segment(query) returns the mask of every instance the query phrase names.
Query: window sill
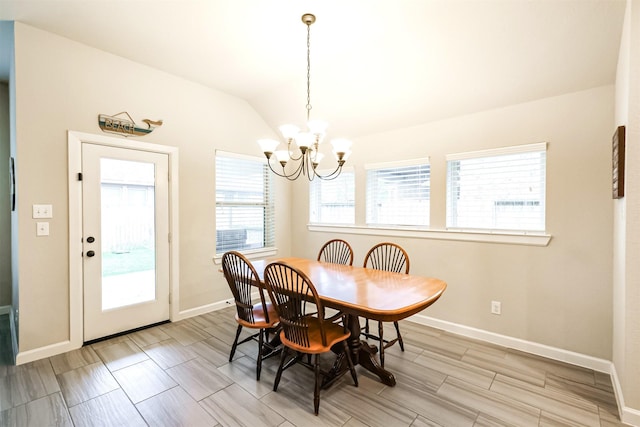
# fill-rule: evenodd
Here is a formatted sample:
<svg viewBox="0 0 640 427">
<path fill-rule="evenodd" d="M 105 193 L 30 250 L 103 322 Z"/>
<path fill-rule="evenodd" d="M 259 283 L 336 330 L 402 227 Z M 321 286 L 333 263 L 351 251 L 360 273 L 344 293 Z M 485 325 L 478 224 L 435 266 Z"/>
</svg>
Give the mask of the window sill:
<svg viewBox="0 0 640 427">
<path fill-rule="evenodd" d="M 437 230 L 410 228 L 378 227 L 374 227 L 347 225 L 330 225 L 308 224 L 308 230 L 312 232 L 329 232 L 349 234 L 420 238 L 427 239 L 459 241 L 506 244 L 536 246 L 548 246 L 552 236 L 544 233 L 535 234 L 531 233 L 516 233 L 460 230 Z"/>
<path fill-rule="evenodd" d="M 248 259 L 262 259 L 273 256 L 277 255 L 277 248 L 273 247 L 268 248 L 264 248 L 244 251 L 244 250 L 239 251 Z M 214 263 L 220 265 L 222 260 L 223 254 L 216 254 L 212 259 Z"/>
</svg>

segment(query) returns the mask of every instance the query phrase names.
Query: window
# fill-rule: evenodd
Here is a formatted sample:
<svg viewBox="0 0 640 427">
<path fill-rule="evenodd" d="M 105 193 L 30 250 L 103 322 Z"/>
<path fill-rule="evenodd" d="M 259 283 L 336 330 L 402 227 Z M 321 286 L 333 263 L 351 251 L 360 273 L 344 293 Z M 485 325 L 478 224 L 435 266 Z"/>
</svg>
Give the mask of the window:
<svg viewBox="0 0 640 427">
<path fill-rule="evenodd" d="M 355 175 L 353 170 L 343 169 L 342 173 L 337 178 L 330 180 L 326 180 L 314 179 L 310 184 L 310 222 L 318 224 L 355 224 Z"/>
<path fill-rule="evenodd" d="M 272 185 L 272 177 L 265 160 L 256 158 L 217 151 L 216 156 L 216 253 L 222 253 L 231 250 L 246 250 L 273 247 L 275 243 L 275 221 Z"/>
<path fill-rule="evenodd" d="M 366 221 L 368 225 L 419 226 L 424 227 L 429 226 L 430 197 L 430 170 L 429 159 L 417 159 L 412 161 L 365 165 L 367 181 L 366 202 Z"/>
<path fill-rule="evenodd" d="M 496 230 L 545 231 L 546 142 L 484 151 L 447 155 L 447 228 L 455 228 Z"/>
</svg>

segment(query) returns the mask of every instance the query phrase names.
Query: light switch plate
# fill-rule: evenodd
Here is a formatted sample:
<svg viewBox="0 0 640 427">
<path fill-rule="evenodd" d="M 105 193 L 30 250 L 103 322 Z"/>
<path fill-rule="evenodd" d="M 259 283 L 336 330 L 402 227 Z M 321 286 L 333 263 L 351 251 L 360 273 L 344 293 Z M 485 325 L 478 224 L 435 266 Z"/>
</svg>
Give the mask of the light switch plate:
<svg viewBox="0 0 640 427">
<path fill-rule="evenodd" d="M 33 207 L 32 218 L 36 219 L 41 218 L 51 218 L 53 217 L 52 210 L 52 205 L 50 204 L 34 204 Z"/>
</svg>

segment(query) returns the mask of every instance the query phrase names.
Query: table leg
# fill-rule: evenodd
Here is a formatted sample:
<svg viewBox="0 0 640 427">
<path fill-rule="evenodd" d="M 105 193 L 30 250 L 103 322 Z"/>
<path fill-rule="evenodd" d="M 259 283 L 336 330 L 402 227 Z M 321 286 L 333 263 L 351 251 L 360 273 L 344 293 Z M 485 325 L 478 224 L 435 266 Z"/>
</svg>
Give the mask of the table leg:
<svg viewBox="0 0 640 427">
<path fill-rule="evenodd" d="M 269 334 L 273 334 L 273 337 L 269 341 L 265 343 L 266 350 L 263 354 L 263 359 L 269 358 L 269 357 L 280 354 L 282 350 L 282 344 L 280 338 L 279 332 L 279 328 L 273 328 L 269 330 Z"/>
<path fill-rule="evenodd" d="M 380 366 L 375 355 L 377 351 L 377 347 L 371 345 L 367 342 L 360 339 L 360 334 L 361 330 L 358 316 L 354 315 L 347 315 L 347 325 L 351 335 L 348 340 L 348 344 L 351 351 L 351 357 L 354 365 L 359 365 L 378 376 L 383 384 L 390 386 L 395 386 L 396 382 L 394 375 Z M 349 371 L 348 365 L 344 355 L 341 350 L 336 349 L 338 356 L 332 368 L 326 376 L 322 386 L 324 388 L 328 388 L 334 381 L 345 373 Z"/>
</svg>

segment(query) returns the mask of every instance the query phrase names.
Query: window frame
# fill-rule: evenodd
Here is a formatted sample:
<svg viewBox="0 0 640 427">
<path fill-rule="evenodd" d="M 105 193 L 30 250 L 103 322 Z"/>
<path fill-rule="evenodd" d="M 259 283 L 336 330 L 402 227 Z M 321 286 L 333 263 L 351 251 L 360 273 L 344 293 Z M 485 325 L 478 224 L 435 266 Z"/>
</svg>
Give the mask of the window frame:
<svg viewBox="0 0 640 427">
<path fill-rule="evenodd" d="M 215 195 L 215 232 L 216 230 L 214 262 L 219 263 L 225 251 L 232 250 L 236 250 L 242 253 L 249 258 L 269 256 L 276 254 L 276 225 L 275 202 L 275 181 L 274 176 L 268 167 L 266 159 L 262 157 L 253 156 L 220 150 L 216 150 L 214 158 L 214 177 L 215 183 L 214 187 Z M 259 248 L 230 248 L 218 253 L 218 243 L 217 238 L 218 230 L 218 207 L 240 207 L 263 206 L 265 213 L 265 217 L 263 221 L 263 227 L 265 235 L 264 246 Z M 217 163 L 218 157 L 254 162 L 263 165 L 263 175 L 265 179 L 262 183 L 266 200 L 262 202 L 220 202 L 217 200 L 218 190 L 218 170 Z"/>
<path fill-rule="evenodd" d="M 447 230 L 468 232 L 473 231 L 484 233 L 534 234 L 542 234 L 546 233 L 546 183 L 547 169 L 546 164 L 547 142 L 535 143 L 468 152 L 449 154 L 445 156 L 446 166 L 446 186 L 445 190 L 446 198 L 445 218 Z M 537 205 L 541 207 L 542 225 L 542 229 L 521 227 L 522 228 L 500 227 L 463 226 L 456 224 L 451 226 L 452 204 L 453 198 L 451 184 L 451 162 L 467 160 L 473 160 L 485 158 L 495 158 L 498 163 L 498 158 L 502 156 L 521 154 L 526 153 L 544 153 L 544 167 L 540 183 L 539 190 L 541 193 L 541 198 L 536 203 L 532 203 L 531 206 Z M 510 205 L 508 202 L 516 203 L 520 202 L 524 205 L 530 205 L 526 202 L 534 202 L 537 200 L 529 199 L 523 196 L 522 200 L 507 200 L 507 197 L 501 201 Z M 498 200 L 494 200 L 494 205 L 498 206 Z"/>
<path fill-rule="evenodd" d="M 355 225 L 356 211 L 356 198 L 355 194 L 356 184 L 356 174 L 353 167 L 346 168 L 343 168 L 341 173 L 337 178 L 330 180 L 323 180 L 316 178 L 309 182 L 309 224 L 320 225 L 325 225 L 329 226 L 334 225 Z M 314 199 L 314 191 L 313 187 L 316 186 L 330 185 L 332 183 L 336 183 L 336 179 L 344 178 L 345 174 L 349 174 L 352 176 L 353 194 L 353 201 L 350 207 L 351 207 L 352 221 L 346 222 L 325 222 L 314 220 L 313 221 L 312 214 Z M 326 172 L 319 169 L 318 173 L 323 174 Z M 315 190 L 321 193 L 321 189 Z M 322 206 L 321 201 L 318 206 Z M 351 190 L 347 190 L 348 193 Z"/>
<path fill-rule="evenodd" d="M 307 223 L 307 231 L 315 233 L 327 233 L 341 235 L 379 236 L 386 238 L 410 238 L 479 243 L 486 243 L 543 247 L 548 246 L 552 238 L 548 230 L 542 231 L 514 232 L 507 230 L 469 230 L 438 228 L 434 227 L 430 219 L 428 228 L 420 228 L 413 226 L 406 227 L 402 226 L 381 226 L 369 224 L 363 224 L 363 217 L 366 213 L 366 202 L 364 208 L 360 205 L 360 196 L 356 195 L 356 225 L 331 225 Z M 403 164 L 403 162 L 373 163 L 364 167 L 374 167 L 381 164 Z M 433 168 L 429 156 L 430 174 Z M 442 219 L 446 217 L 446 212 L 442 211 Z M 432 205 L 431 194 L 430 195 L 430 206 Z M 446 200 L 442 200 L 443 204 L 446 205 Z M 546 149 L 547 143 L 542 143 Z M 480 150 L 486 152 L 491 150 Z M 358 172 L 355 177 L 358 179 Z M 503 153 L 505 149 L 500 149 Z"/>
<path fill-rule="evenodd" d="M 366 185 L 365 196 L 365 224 L 371 228 L 392 228 L 403 229 L 407 228 L 428 230 L 430 228 L 431 214 L 431 168 L 430 157 L 417 158 L 398 161 L 364 164 Z M 398 169 L 421 166 L 426 165 L 429 169 L 428 173 L 429 177 L 428 179 L 429 185 L 426 213 L 426 223 L 422 224 L 391 224 L 383 222 L 374 222 L 370 215 L 372 210 L 370 203 L 374 202 L 371 198 L 371 190 L 370 186 L 375 185 L 370 179 L 370 172 L 375 171 L 380 171 L 388 169 Z"/>
</svg>

